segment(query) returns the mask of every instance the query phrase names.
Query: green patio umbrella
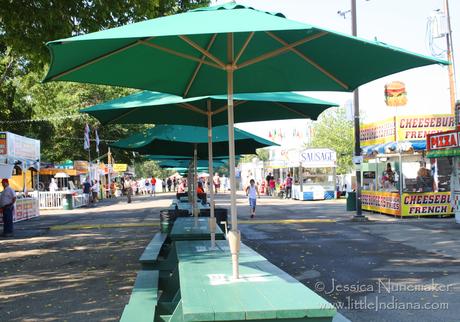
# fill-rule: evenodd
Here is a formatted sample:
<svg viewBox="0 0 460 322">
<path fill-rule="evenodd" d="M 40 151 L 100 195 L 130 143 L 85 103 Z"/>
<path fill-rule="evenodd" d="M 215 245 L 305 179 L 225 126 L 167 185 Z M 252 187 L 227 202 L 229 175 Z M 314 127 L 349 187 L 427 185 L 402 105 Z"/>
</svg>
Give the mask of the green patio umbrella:
<svg viewBox="0 0 460 322">
<path fill-rule="evenodd" d="M 211 116 L 212 126 L 227 125 L 226 105 L 228 96 L 224 95 L 203 96 L 185 99 L 180 96 L 148 91 L 143 91 L 80 110 L 80 112 L 88 114 L 96 118 L 103 124 L 115 123 L 132 124 L 143 124 L 147 123 L 160 124 L 174 124 L 204 126 L 208 126 L 208 116 Z M 337 104 L 320 100 L 290 92 L 276 92 L 272 93 L 234 94 L 235 108 L 234 113 L 235 123 L 244 122 L 304 118 L 316 120 L 320 113 L 332 106 L 338 106 Z"/>
<path fill-rule="evenodd" d="M 119 140 L 109 145 L 113 148 L 117 148 L 136 152 L 147 155 L 152 154 L 167 155 L 169 154 L 173 156 L 179 154 L 193 156 L 195 149 L 198 159 L 208 159 L 208 129 L 203 127 L 175 125 L 158 125 L 144 132 L 135 133 L 127 138 Z M 239 129 L 235 129 L 235 147 L 238 154 L 253 154 L 257 148 L 261 148 L 278 144 L 272 142 Z M 213 129 L 213 149 L 215 157 L 228 157 L 228 126 L 218 126 Z"/>
<path fill-rule="evenodd" d="M 232 2 L 227 4 L 193 10 L 185 13 L 154 19 L 80 36 L 52 41 L 47 44 L 53 59 L 44 81 L 70 81 L 121 86 L 169 93 L 187 97 L 206 95 L 227 94 L 228 98 L 227 106 L 229 133 L 229 159 L 231 186 L 231 231 L 228 235 L 233 261 L 234 278 L 238 278 L 238 258 L 240 237 L 237 224 L 235 185 L 234 134 L 234 114 L 233 93 L 244 93 L 290 91 L 352 91 L 361 85 L 384 76 L 412 68 L 446 62 L 442 60 L 416 54 L 376 41 L 370 41 L 287 19 L 281 14 L 261 11 Z"/>
</svg>

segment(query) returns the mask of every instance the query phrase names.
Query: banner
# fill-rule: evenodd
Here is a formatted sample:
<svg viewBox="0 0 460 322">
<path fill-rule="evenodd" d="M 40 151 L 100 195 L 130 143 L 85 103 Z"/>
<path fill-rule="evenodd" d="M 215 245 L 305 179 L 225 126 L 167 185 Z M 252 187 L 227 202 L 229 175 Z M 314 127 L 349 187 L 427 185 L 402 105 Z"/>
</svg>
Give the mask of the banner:
<svg viewBox="0 0 460 322">
<path fill-rule="evenodd" d="M 393 117 L 377 122 L 362 125 L 360 131 L 360 141 L 362 147 L 379 144 L 383 144 L 397 141 L 424 141 L 429 134 L 448 131 L 453 129 L 455 125 L 455 118 L 450 114 L 439 114 L 435 115 L 411 115 L 399 116 L 396 118 L 397 134 L 397 138 L 395 135 L 395 118 Z"/>
<path fill-rule="evenodd" d="M 40 141 L 8 132 L 0 132 L 0 155 L 5 155 L 14 159 L 15 158 L 26 160 L 30 160 L 35 162 L 40 159 Z"/>
<path fill-rule="evenodd" d="M 362 209 L 372 211 L 393 215 L 400 215 L 400 197 L 399 193 L 387 192 L 362 191 L 361 197 L 362 203 Z"/>
<path fill-rule="evenodd" d="M 123 172 L 127 170 L 127 164 L 113 164 L 112 167 L 114 172 Z"/>
<path fill-rule="evenodd" d="M 403 193 L 402 200 L 402 216 L 420 216 L 445 215 L 449 215 L 453 214 L 453 209 L 450 202 L 451 198 L 450 192 L 431 192 L 427 193 Z"/>
</svg>

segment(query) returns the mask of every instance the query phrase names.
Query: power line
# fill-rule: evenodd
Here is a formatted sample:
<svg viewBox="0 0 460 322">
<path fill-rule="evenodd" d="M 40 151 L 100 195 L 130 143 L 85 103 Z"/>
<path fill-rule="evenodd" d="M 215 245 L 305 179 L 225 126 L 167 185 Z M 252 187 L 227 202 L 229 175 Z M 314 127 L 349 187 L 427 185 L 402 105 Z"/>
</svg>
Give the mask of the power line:
<svg viewBox="0 0 460 322">
<path fill-rule="evenodd" d="M 44 122 L 62 120 L 68 119 L 72 119 L 85 118 L 85 115 L 81 114 L 75 114 L 73 115 L 59 116 L 43 118 L 36 119 L 32 119 L 12 120 L 4 120 L 0 121 L 0 124 L 12 124 L 25 123 Z"/>
</svg>

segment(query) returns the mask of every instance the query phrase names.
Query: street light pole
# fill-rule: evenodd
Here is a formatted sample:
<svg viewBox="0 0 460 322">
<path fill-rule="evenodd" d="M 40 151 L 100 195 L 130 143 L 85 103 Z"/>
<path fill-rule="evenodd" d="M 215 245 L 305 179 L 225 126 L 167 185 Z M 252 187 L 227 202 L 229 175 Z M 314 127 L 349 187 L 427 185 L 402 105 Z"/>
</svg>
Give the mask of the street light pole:
<svg viewBox="0 0 460 322">
<path fill-rule="evenodd" d="M 358 88 L 354 90 L 354 127 L 355 137 L 355 156 L 357 160 L 361 156 L 360 137 L 360 121 L 359 98 L 359 92 Z M 357 166 L 356 175 L 356 213 L 353 219 L 361 220 L 366 218 L 362 213 L 361 190 L 361 170 Z M 357 15 L 356 0 L 351 0 L 351 8 L 352 30 L 352 35 L 357 37 Z M 355 164 L 358 166 L 357 161 Z"/>
</svg>

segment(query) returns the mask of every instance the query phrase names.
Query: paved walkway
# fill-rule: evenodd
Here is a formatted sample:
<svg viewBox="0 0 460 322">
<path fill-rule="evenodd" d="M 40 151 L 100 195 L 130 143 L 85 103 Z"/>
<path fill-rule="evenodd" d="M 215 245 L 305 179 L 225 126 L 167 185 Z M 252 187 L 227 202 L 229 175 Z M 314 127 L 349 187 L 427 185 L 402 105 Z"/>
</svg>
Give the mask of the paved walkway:
<svg viewBox="0 0 460 322">
<path fill-rule="evenodd" d="M 274 263 L 338 306 L 340 312 L 353 321 L 457 321 L 460 313 L 460 225 L 454 224 L 454 219 L 397 219 L 380 215 L 370 215 L 371 223 L 355 223 L 350 221 L 351 213 L 345 212 L 345 201 L 303 202 L 263 197 L 259 199 L 256 220 L 249 220 L 249 208 L 246 200 L 241 194 L 237 202 L 243 241 Z M 0 321 L 116 321 L 128 299 L 138 266 L 137 260 L 147 243 L 158 229 L 158 212 L 170 204 L 172 194 L 161 194 L 156 197 L 136 197 L 131 205 L 120 199 L 104 201 L 94 208 L 65 211 L 46 211 L 39 218 L 17 224 L 15 239 L 0 239 Z M 219 195 L 218 205 L 227 206 L 229 195 Z"/>
</svg>

